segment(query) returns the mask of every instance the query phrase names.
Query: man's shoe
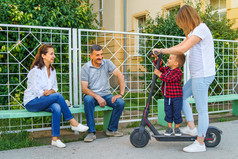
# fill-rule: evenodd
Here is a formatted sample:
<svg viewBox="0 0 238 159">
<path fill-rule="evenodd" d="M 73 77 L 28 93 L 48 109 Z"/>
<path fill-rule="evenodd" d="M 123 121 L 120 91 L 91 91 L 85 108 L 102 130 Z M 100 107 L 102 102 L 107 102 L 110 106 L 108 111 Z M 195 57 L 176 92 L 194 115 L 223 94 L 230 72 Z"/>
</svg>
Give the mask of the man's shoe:
<svg viewBox="0 0 238 159">
<path fill-rule="evenodd" d="M 175 128 L 174 131 L 174 135 L 177 136 L 181 136 L 182 134 L 179 128 Z"/>
<path fill-rule="evenodd" d="M 187 134 L 191 136 L 197 136 L 198 134 L 196 127 L 195 128 L 191 128 L 188 126 L 186 127 L 181 129 L 181 131 L 183 134 Z"/>
<path fill-rule="evenodd" d="M 96 135 L 94 133 L 90 133 L 84 138 L 84 142 L 91 142 L 96 139 Z"/>
<path fill-rule="evenodd" d="M 202 152 L 206 151 L 206 147 L 205 144 L 201 145 L 196 139 L 194 142 L 194 143 L 184 148 L 183 149 L 184 152 Z"/>
<path fill-rule="evenodd" d="M 84 132 L 88 130 L 90 128 L 87 126 L 83 125 L 79 123 L 79 125 L 75 127 L 71 125 L 71 129 L 74 131 Z"/>
<path fill-rule="evenodd" d="M 171 136 L 173 132 L 173 129 L 172 128 L 168 128 L 165 132 L 164 135 L 167 136 Z"/>
<path fill-rule="evenodd" d="M 121 132 L 115 131 L 111 131 L 107 130 L 106 133 L 107 136 L 112 137 L 119 137 L 123 136 L 123 133 Z"/>
<path fill-rule="evenodd" d="M 67 147 L 66 146 L 66 145 L 58 139 L 59 140 L 53 141 L 52 139 L 51 145 L 61 148 Z"/>
</svg>

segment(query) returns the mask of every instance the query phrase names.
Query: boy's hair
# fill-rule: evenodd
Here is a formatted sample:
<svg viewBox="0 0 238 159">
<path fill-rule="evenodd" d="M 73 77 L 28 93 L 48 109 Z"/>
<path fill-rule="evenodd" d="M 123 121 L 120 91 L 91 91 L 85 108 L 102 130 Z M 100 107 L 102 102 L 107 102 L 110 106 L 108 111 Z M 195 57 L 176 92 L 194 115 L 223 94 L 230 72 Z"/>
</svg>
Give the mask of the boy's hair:
<svg viewBox="0 0 238 159">
<path fill-rule="evenodd" d="M 178 54 L 177 56 L 176 54 L 176 59 L 178 62 L 178 67 L 180 68 L 184 65 L 186 57 L 184 54 Z"/>
</svg>

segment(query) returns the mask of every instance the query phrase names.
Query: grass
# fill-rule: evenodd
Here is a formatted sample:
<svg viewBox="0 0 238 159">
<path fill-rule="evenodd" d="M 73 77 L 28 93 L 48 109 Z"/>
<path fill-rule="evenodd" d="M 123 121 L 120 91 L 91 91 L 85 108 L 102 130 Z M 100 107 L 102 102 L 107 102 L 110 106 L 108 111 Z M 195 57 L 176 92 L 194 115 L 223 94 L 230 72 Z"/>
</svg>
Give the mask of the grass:
<svg viewBox="0 0 238 159">
<path fill-rule="evenodd" d="M 38 146 L 43 145 L 38 142 L 34 140 L 32 139 L 34 138 L 30 138 L 29 133 L 25 131 L 22 131 L 18 133 L 12 133 L 2 132 L 2 134 L 0 136 L 0 150 L 6 150 L 22 148 L 29 147 Z"/>
<path fill-rule="evenodd" d="M 127 125 L 126 128 L 132 128 L 139 127 L 141 122 L 139 120 L 138 122 L 134 122 Z"/>
</svg>

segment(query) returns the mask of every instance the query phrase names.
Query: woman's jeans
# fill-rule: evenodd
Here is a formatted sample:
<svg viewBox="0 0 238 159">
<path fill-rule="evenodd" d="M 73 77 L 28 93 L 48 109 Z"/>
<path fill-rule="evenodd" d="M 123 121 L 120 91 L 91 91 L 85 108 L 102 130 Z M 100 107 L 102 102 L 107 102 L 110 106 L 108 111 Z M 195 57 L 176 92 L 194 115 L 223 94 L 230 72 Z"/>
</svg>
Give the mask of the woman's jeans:
<svg viewBox="0 0 238 159">
<path fill-rule="evenodd" d="M 210 85 L 213 81 L 215 76 L 208 76 L 210 77 L 197 78 L 193 78 L 189 79 L 183 87 L 183 105 L 182 110 L 185 116 L 187 121 L 194 121 L 193 117 L 192 110 L 189 103 L 185 100 L 189 97 L 193 95 L 196 105 L 196 109 L 198 113 L 198 135 L 199 137 L 206 136 L 206 134 L 208 127 L 209 123 L 208 110 L 208 90 Z"/>
<path fill-rule="evenodd" d="M 51 126 L 52 128 L 52 137 L 55 137 L 60 136 L 60 129 L 61 113 L 62 111 L 65 120 L 67 121 L 71 119 L 73 119 L 73 117 L 62 95 L 58 93 L 54 93 L 47 96 L 42 96 L 39 98 L 37 97 L 26 104 L 25 107 L 28 111 L 32 112 L 36 112 L 43 111 L 52 112 Z"/>
<path fill-rule="evenodd" d="M 113 131 L 117 131 L 118 129 L 118 125 L 120 117 L 123 111 L 125 105 L 125 101 L 121 98 L 119 98 L 113 103 L 112 104 L 111 100 L 113 96 L 112 94 L 108 94 L 110 95 L 102 96 L 102 97 L 106 102 L 107 104 L 105 105 L 112 107 L 113 109 L 110 121 L 108 126 L 108 130 Z M 84 98 L 84 108 L 87 121 L 87 126 L 89 127 L 88 131 L 89 133 L 94 132 L 94 133 L 96 132 L 95 127 L 95 123 L 94 114 L 95 106 L 99 105 L 96 99 L 93 97 L 89 95 L 85 95 Z"/>
</svg>

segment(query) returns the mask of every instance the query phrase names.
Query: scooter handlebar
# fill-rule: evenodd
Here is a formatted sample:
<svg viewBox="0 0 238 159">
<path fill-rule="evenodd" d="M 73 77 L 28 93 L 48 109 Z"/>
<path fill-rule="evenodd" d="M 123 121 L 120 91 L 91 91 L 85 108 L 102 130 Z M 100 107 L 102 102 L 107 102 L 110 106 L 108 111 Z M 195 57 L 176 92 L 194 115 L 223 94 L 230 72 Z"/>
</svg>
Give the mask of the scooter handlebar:
<svg viewBox="0 0 238 159">
<path fill-rule="evenodd" d="M 163 54 L 162 53 L 158 54 L 160 55 L 156 54 L 158 56 L 157 65 L 156 67 L 159 71 L 161 60 L 162 60 L 162 56 Z M 157 51 L 156 50 L 156 52 L 157 52 Z"/>
</svg>

